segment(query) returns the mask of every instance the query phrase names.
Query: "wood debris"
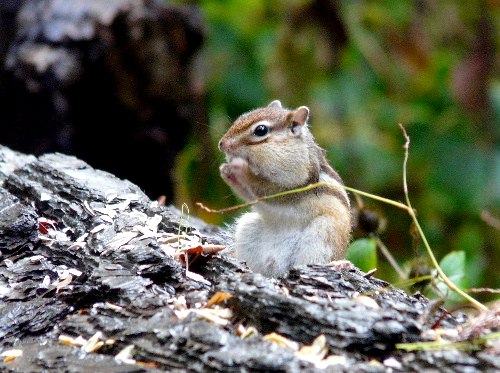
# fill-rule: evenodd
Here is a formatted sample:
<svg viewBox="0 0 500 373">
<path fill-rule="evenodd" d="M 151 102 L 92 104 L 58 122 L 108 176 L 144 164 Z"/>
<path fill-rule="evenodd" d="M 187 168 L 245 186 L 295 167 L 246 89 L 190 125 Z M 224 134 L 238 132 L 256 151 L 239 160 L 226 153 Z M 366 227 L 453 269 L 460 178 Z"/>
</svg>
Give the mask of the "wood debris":
<svg viewBox="0 0 500 373">
<path fill-rule="evenodd" d="M 232 296 L 231 294 L 220 292 L 216 292 L 216 293 L 212 295 L 212 296 L 207 303 L 206 306 L 208 308 L 216 304 L 222 303 L 224 301 L 231 298 Z"/>
<path fill-rule="evenodd" d="M 19 349 L 9 349 L 11 350 L 6 350 L 1 353 L 0 352 L 0 357 L 4 358 L 3 359 L 3 362 L 6 363 L 15 359 L 23 355 L 23 350 Z"/>
</svg>

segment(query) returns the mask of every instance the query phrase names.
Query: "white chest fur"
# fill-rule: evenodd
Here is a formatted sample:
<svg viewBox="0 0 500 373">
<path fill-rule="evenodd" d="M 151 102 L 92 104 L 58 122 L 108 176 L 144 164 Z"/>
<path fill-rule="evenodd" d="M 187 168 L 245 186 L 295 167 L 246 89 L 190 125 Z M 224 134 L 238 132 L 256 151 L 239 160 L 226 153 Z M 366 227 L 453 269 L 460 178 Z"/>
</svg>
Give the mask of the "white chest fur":
<svg viewBox="0 0 500 373">
<path fill-rule="evenodd" d="M 325 196 L 321 198 L 313 197 L 314 203 L 305 198 L 295 205 L 287 205 L 283 206 L 260 203 L 256 206 L 254 211 L 245 214 L 236 221 L 235 244 L 237 257 L 247 262 L 251 270 L 262 273 L 267 276 L 279 276 L 295 265 L 315 263 L 327 263 L 333 260 L 342 258 L 345 242 L 345 236 L 342 232 L 349 230 L 349 214 L 347 209 L 344 219 L 339 219 L 329 214 L 321 214 L 315 203 L 323 206 L 334 205 L 332 209 L 341 204 L 335 197 Z M 338 183 L 326 175 L 320 179 L 334 183 Z"/>
</svg>

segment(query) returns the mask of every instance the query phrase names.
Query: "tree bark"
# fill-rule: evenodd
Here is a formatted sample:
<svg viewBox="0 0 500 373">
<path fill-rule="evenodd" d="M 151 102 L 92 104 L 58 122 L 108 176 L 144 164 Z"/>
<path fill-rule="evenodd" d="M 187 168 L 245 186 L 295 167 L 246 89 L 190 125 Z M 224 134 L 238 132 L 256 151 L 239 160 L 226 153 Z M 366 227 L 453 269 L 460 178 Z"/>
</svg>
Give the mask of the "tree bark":
<svg viewBox="0 0 500 373">
<path fill-rule="evenodd" d="M 500 368 L 500 358 L 491 351 L 467 352 L 456 350 L 404 352 L 395 348 L 396 343 L 422 341 L 439 318 L 439 327 L 450 330 L 463 326 L 467 319 L 462 315 L 449 315 L 442 309 L 435 310 L 429 300 L 420 295 L 411 296 L 385 282 L 367 275 L 355 268 L 339 270 L 327 265 L 313 265 L 294 268 L 283 278 L 269 279 L 249 272 L 241 262 L 225 254 L 200 254 L 186 272 L 185 262 L 165 250 L 164 237 L 184 232 L 183 239 L 198 237 L 202 245 L 228 243 L 224 230 L 181 220 L 172 210 L 149 200 L 136 185 L 96 169 L 76 158 L 55 153 L 32 158 L 0 147 L 0 171 L 4 179 L 0 194 L 0 224 L 2 261 L 0 265 L 0 350 L 21 349 L 24 355 L 0 364 L 2 371 L 11 372 L 40 371 L 173 372 L 254 371 L 318 372 L 323 355 L 312 362 L 290 348 L 263 339 L 264 335 L 273 332 L 287 338 L 290 345 L 309 346 L 320 334 L 325 337 L 324 354 L 337 356 L 338 361 L 330 365 L 329 370 L 347 372 L 415 371 L 429 369 L 451 372 L 473 371 L 493 371 Z M 103 343 L 93 352 L 85 352 L 80 345 L 61 345 L 60 336 L 89 339 L 93 337 Z M 214 307 L 205 306 L 216 291 L 233 296 Z M 133 352 L 126 364 L 114 358 L 118 353 L 132 344 Z M 251 327 L 255 328 L 254 336 L 240 337 Z"/>
</svg>

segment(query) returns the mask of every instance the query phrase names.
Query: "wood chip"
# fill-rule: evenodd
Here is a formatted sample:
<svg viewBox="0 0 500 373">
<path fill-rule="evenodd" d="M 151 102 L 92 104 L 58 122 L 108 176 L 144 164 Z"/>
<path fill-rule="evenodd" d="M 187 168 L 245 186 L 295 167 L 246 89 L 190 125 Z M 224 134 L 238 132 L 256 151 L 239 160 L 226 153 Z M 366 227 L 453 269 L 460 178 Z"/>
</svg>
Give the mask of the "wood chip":
<svg viewBox="0 0 500 373">
<path fill-rule="evenodd" d="M 68 248 L 68 250 L 72 250 L 84 248 L 87 244 L 86 242 L 73 242 Z"/>
<path fill-rule="evenodd" d="M 192 309 L 178 310 L 174 310 L 174 312 L 178 318 L 182 320 L 189 316 L 189 315 L 194 314 L 206 320 L 221 326 L 228 326 L 230 318 L 232 318 L 233 314 L 231 310 L 227 308 L 221 308 L 211 309 L 205 308 L 203 309 Z"/>
<path fill-rule="evenodd" d="M 73 277 L 71 274 L 68 274 L 68 276 L 62 280 L 54 283 L 52 284 L 56 289 L 56 293 L 60 292 L 58 291 L 60 290 L 72 283 Z"/>
<path fill-rule="evenodd" d="M 138 239 L 156 238 L 156 232 L 155 232 L 148 227 L 137 225 L 133 227 L 133 229 L 141 233 L 143 235 Z"/>
<path fill-rule="evenodd" d="M 225 249 L 226 247 L 225 245 L 207 244 L 203 244 L 205 245 L 201 245 L 201 247 L 203 251 L 204 254 L 215 254 Z"/>
<path fill-rule="evenodd" d="M 361 295 L 351 299 L 356 302 L 364 305 L 371 308 L 378 309 L 380 308 L 379 304 L 372 298 L 367 296 Z"/>
<path fill-rule="evenodd" d="M 125 347 L 116 355 L 115 356 L 115 361 L 121 362 L 127 364 L 135 364 L 136 360 L 132 358 L 132 353 L 135 347 L 133 344 L 132 344 Z"/>
<path fill-rule="evenodd" d="M 99 232 L 103 230 L 107 227 L 109 226 L 106 224 L 99 224 L 99 225 L 95 227 L 91 230 L 90 231 L 91 234 L 94 234 Z"/>
<path fill-rule="evenodd" d="M 299 343 L 295 341 L 289 339 L 283 336 L 273 332 L 269 334 L 268 334 L 263 337 L 264 340 L 270 342 L 286 347 L 293 350 L 294 351 L 298 351 L 299 349 Z"/>
<path fill-rule="evenodd" d="M 68 272 L 76 277 L 79 277 L 82 273 L 83 272 L 74 268 L 70 268 L 69 267 Z"/>
<path fill-rule="evenodd" d="M 117 249 L 126 244 L 131 240 L 139 235 L 139 232 L 129 231 L 127 232 L 121 232 L 117 233 L 113 239 L 106 243 L 105 247 L 108 249 L 113 250 Z"/>
<path fill-rule="evenodd" d="M 227 293 L 220 292 L 216 292 L 210 299 L 207 303 L 206 306 L 208 308 L 216 304 L 218 304 L 232 297 L 232 295 Z"/>
<path fill-rule="evenodd" d="M 99 340 L 101 339 L 103 335 L 102 332 L 98 331 L 89 339 L 86 344 L 82 346 L 82 349 L 87 352 L 93 352 L 97 351 L 101 346 L 102 348 L 103 342 Z"/>
<path fill-rule="evenodd" d="M 85 210 L 86 211 L 92 216 L 96 216 L 96 214 L 92 208 L 90 206 L 88 202 L 88 201 L 85 200 L 83 203 L 83 207 Z"/>
<path fill-rule="evenodd" d="M 113 190 L 110 190 L 105 192 L 105 198 L 108 203 L 112 201 L 117 198 L 118 194 L 117 191 Z"/>
<path fill-rule="evenodd" d="M 114 218 L 117 214 L 117 212 L 113 209 L 106 207 L 101 207 L 99 208 L 94 208 L 94 211 L 102 215 L 108 216 L 112 218 Z"/>
<path fill-rule="evenodd" d="M 89 233 L 84 233 L 84 234 L 77 238 L 76 241 L 77 242 L 84 242 L 87 237 L 88 237 Z"/>
<path fill-rule="evenodd" d="M 103 215 L 99 218 L 104 221 L 110 224 L 113 224 L 114 222 L 113 218 L 107 215 Z"/>
<path fill-rule="evenodd" d="M 239 335 L 241 339 L 247 339 L 252 337 L 258 335 L 258 332 L 256 328 L 252 326 L 248 327 L 244 327 L 241 323 L 236 330 L 237 335 Z"/>
<path fill-rule="evenodd" d="M 105 304 L 106 308 L 116 311 L 120 311 L 123 310 L 123 307 L 107 302 Z"/>
<path fill-rule="evenodd" d="M 44 260 L 47 259 L 42 255 L 37 255 L 29 257 L 29 260 L 33 263 L 39 263 Z"/>
<path fill-rule="evenodd" d="M 303 346 L 300 350 L 296 352 L 296 356 L 297 356 L 303 360 L 306 360 L 314 363 L 323 360 L 328 352 L 328 347 L 326 338 L 324 335 L 320 335 L 313 341 L 314 342 L 310 345 Z"/>
<path fill-rule="evenodd" d="M 81 345 L 77 345 L 75 338 L 65 335 L 60 335 L 58 338 L 60 344 L 71 346 L 76 346 L 81 347 Z"/>
<path fill-rule="evenodd" d="M 195 281 L 203 283 L 207 285 L 211 285 L 211 283 L 202 276 L 196 273 L 190 271 L 186 271 L 186 277 L 187 277 Z"/>
<path fill-rule="evenodd" d="M 147 220 L 146 224 L 148 227 L 156 232 L 158 226 L 162 220 L 162 216 L 158 214 L 155 214 L 155 215 Z"/>
<path fill-rule="evenodd" d="M 2 352 L 0 355 L 0 357 L 3 357 L 3 362 L 6 363 L 15 359 L 23 355 L 23 350 L 17 349 L 10 349 L 12 350 L 7 350 Z"/>
<path fill-rule="evenodd" d="M 119 203 L 112 204 L 108 204 L 107 207 L 108 207 L 115 210 L 122 211 L 126 210 L 129 206 L 131 201 L 127 199 L 127 200 L 124 201 Z"/>
</svg>

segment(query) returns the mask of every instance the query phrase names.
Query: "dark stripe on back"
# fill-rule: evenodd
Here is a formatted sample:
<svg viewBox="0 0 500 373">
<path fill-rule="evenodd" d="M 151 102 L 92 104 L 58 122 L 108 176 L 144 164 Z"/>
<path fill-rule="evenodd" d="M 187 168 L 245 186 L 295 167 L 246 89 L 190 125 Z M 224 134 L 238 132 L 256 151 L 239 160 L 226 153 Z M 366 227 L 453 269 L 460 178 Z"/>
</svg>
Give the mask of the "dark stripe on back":
<svg viewBox="0 0 500 373">
<path fill-rule="evenodd" d="M 342 180 L 338 173 L 329 165 L 325 158 L 323 158 L 321 162 L 321 171 L 325 173 L 336 181 L 340 183 L 342 185 L 344 185 Z"/>
<path fill-rule="evenodd" d="M 318 188 L 320 189 L 325 193 L 331 195 L 335 197 L 348 209 L 350 209 L 350 204 L 349 199 L 346 193 L 342 191 L 332 187 L 328 187 L 324 186 L 326 187 L 322 187 Z"/>
</svg>

